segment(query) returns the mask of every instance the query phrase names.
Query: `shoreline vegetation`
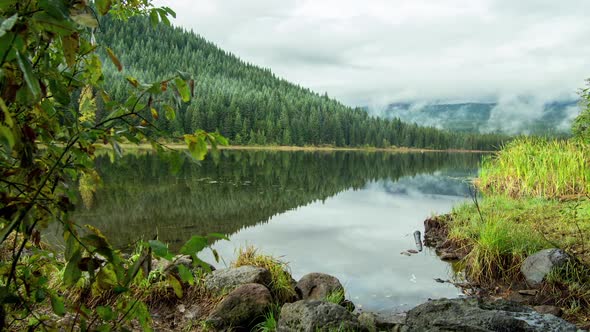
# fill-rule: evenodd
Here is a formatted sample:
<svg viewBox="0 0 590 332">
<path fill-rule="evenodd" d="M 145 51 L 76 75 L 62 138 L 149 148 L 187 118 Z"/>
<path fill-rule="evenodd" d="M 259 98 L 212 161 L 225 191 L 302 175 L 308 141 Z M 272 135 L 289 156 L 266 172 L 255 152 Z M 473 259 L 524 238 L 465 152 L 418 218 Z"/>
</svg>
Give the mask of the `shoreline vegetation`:
<svg viewBox="0 0 590 332">
<path fill-rule="evenodd" d="M 590 148 L 588 144 L 576 140 L 562 141 L 528 138 L 511 142 L 493 156 L 484 159 L 479 175 L 474 184 L 484 197 L 473 197 L 472 202 L 459 205 L 448 215 L 433 217 L 425 222 L 426 230 L 441 257 L 455 262 L 456 268 L 464 270 L 470 285 L 484 296 L 504 298 L 532 305 L 549 305 L 557 308 L 556 312 L 562 314 L 564 318 L 586 329 L 590 327 Z M 533 287 L 525 279 L 522 272 L 523 261 L 541 249 L 560 248 L 571 258 L 565 266 L 554 268 L 544 279 L 540 286 Z"/>
<path fill-rule="evenodd" d="M 495 152 L 491 150 L 475 150 L 453 149 L 442 149 L 444 150 L 400 147 L 381 148 L 375 147 L 346 147 L 324 146 L 293 146 L 271 145 L 229 145 L 227 146 L 218 146 L 218 150 L 253 150 L 276 151 L 293 151 L 322 152 L 342 151 L 361 152 L 379 152 L 402 153 L 428 153 L 432 152 L 439 153 L 474 153 L 489 154 Z M 139 150 L 154 148 L 151 144 L 145 143 L 140 144 L 124 143 L 119 146 L 124 149 Z M 185 143 L 163 143 L 163 147 L 174 150 L 184 150 L 188 148 Z M 97 144 L 96 147 L 102 149 L 108 149 L 113 148 L 109 145 Z"/>
</svg>

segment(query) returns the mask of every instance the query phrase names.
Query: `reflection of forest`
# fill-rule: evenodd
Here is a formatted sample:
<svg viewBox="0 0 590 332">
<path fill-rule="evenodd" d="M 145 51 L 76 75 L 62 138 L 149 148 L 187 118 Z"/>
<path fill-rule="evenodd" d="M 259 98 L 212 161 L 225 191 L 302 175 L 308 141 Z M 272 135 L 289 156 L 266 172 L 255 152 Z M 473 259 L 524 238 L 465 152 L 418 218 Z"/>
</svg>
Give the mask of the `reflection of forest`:
<svg viewBox="0 0 590 332">
<path fill-rule="evenodd" d="M 96 164 L 105 184 L 98 192 L 93 206 L 90 210 L 80 207 L 74 217 L 83 223 L 89 223 L 99 227 L 117 247 L 141 239 L 151 238 L 157 233 L 160 239 L 175 248 L 192 235 L 214 232 L 232 234 L 245 227 L 268 221 L 272 216 L 318 200 L 323 200 L 344 190 L 363 188 L 368 181 L 384 179 L 395 181 L 404 176 L 428 173 L 443 169 L 472 171 L 479 161 L 480 155 L 432 153 L 407 154 L 342 152 L 278 152 L 256 151 L 223 151 L 218 162 L 207 160 L 199 165 L 178 154 L 162 154 L 140 153 L 130 154 L 112 164 L 107 156 L 99 157 Z"/>
</svg>

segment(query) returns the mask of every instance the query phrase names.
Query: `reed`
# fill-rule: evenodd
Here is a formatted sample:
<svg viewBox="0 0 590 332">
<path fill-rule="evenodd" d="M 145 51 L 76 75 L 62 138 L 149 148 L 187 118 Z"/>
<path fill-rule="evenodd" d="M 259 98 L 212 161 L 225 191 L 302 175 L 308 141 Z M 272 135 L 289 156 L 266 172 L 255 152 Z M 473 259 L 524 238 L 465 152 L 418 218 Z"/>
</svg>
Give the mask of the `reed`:
<svg viewBox="0 0 590 332">
<path fill-rule="evenodd" d="M 492 157 L 487 158 L 483 161 L 479 176 L 476 184 L 481 191 L 487 194 L 496 194 L 505 195 L 513 198 L 528 197 L 561 198 L 571 196 L 590 196 L 590 148 L 587 144 L 574 140 L 555 140 L 528 137 L 518 139 L 509 143 Z"/>
</svg>

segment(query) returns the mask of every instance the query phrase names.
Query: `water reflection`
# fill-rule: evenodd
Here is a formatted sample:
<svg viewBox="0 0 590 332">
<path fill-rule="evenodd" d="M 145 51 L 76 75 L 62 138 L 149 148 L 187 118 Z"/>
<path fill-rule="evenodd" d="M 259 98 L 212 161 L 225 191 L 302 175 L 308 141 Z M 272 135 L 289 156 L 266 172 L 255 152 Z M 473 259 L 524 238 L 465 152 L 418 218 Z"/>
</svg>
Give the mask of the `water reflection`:
<svg viewBox="0 0 590 332">
<path fill-rule="evenodd" d="M 112 164 L 107 156 L 100 157 L 97 163 L 104 182 L 91 209 L 79 208 L 73 218 L 98 226 L 116 246 L 122 247 L 140 239 L 149 239 L 158 233 L 159 239 L 177 248 L 192 235 L 218 232 L 230 235 L 231 241 L 218 242 L 214 244 L 226 261 L 231 261 L 236 249 L 247 244 L 257 245 L 266 253 L 284 257 L 291 265 L 294 278 L 317 271 L 333 274 L 342 280 L 354 302 L 373 310 L 402 310 L 430 298 L 456 296 L 459 292 L 449 284 L 437 284 L 432 278 L 448 278 L 449 266 L 427 250 L 410 257 L 400 255 L 401 251 L 415 247 L 413 231 L 423 229 L 422 221 L 432 213 L 449 211 L 453 204 L 465 198 L 469 192 L 464 179 L 475 174 L 480 156 L 471 154 L 422 153 L 410 154 L 343 152 L 294 152 L 224 151 L 219 160 L 208 160 L 198 165 L 177 154 L 132 153 Z M 213 260 L 206 252 L 202 258 Z"/>
</svg>

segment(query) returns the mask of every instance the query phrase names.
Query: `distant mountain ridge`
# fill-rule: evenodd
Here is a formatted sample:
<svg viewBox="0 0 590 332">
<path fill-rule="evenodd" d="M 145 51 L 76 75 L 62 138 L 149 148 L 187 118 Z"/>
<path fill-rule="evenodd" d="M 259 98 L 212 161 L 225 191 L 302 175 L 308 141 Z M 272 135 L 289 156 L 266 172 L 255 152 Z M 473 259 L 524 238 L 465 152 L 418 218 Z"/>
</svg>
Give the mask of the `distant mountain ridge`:
<svg viewBox="0 0 590 332">
<path fill-rule="evenodd" d="M 424 126 L 431 126 L 441 129 L 463 132 L 478 133 L 532 134 L 538 134 L 542 135 L 549 134 L 566 135 L 570 133 L 571 122 L 579 112 L 578 101 L 555 101 L 537 104 L 530 102 L 517 100 L 516 102 L 500 103 L 485 103 L 475 102 L 453 103 L 391 103 L 381 112 L 373 110 L 371 111 L 387 118 L 399 118 L 403 121 Z"/>
</svg>

